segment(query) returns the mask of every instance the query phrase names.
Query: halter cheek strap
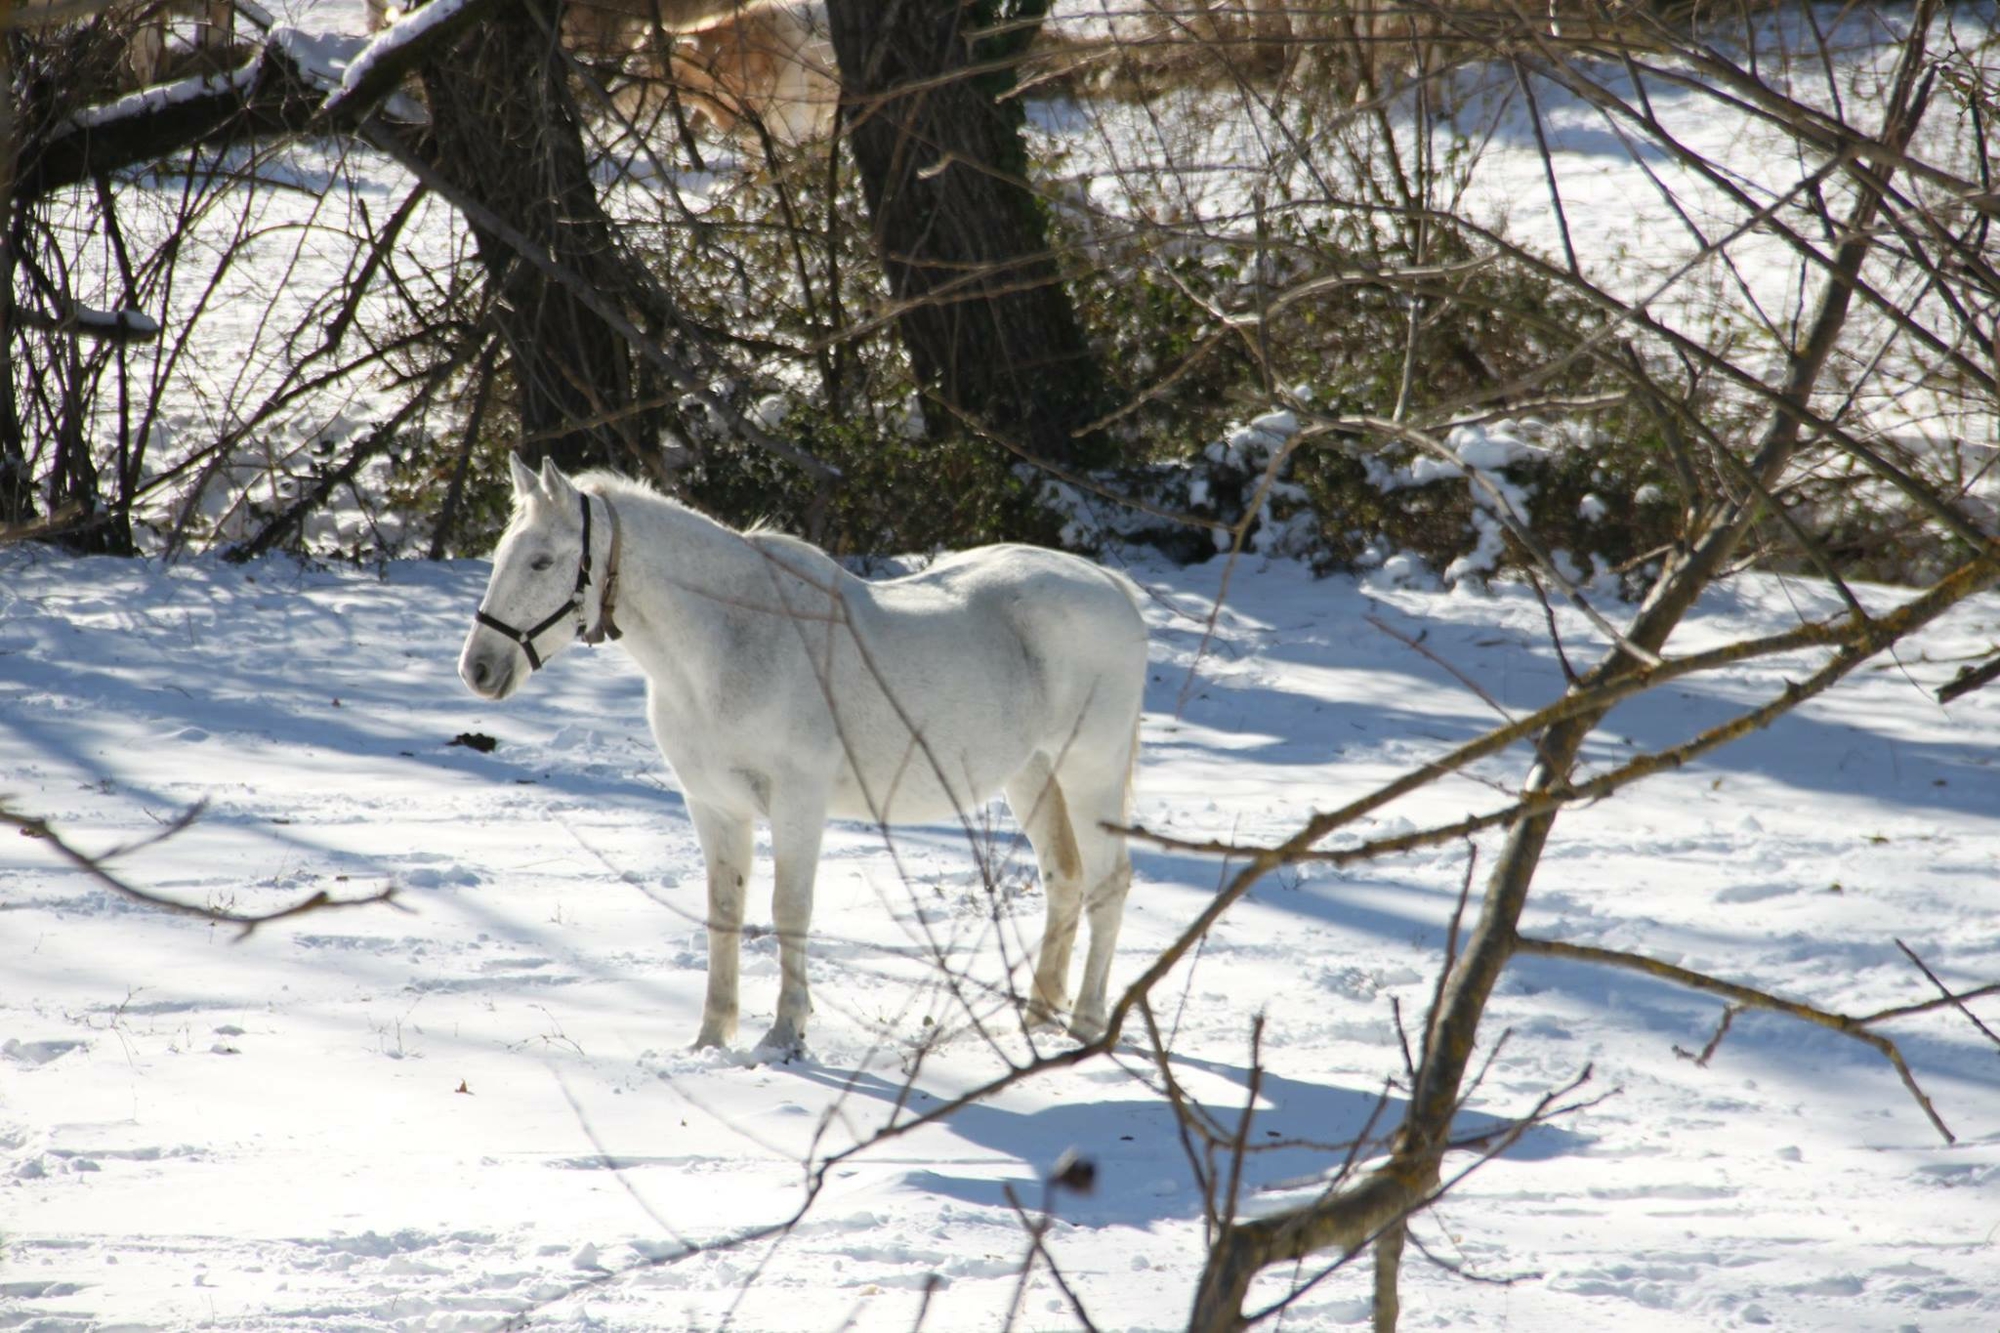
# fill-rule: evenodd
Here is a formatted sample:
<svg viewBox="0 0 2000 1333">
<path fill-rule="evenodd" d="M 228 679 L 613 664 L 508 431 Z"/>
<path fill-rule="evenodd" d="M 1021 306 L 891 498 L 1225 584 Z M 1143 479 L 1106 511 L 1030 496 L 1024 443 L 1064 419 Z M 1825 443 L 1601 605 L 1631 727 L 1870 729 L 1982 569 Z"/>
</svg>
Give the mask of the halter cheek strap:
<svg viewBox="0 0 2000 1333">
<path fill-rule="evenodd" d="M 490 614 L 482 607 L 475 611 L 475 622 L 503 635 L 518 644 L 526 654 L 532 670 L 539 670 L 544 663 L 534 643 L 546 631 L 573 613 L 577 617 L 577 634 L 590 644 L 600 643 L 607 634 L 615 640 L 622 635 L 612 620 L 620 539 L 619 526 L 615 510 L 605 501 L 612 532 L 605 584 L 601 599 L 598 623 L 594 629 L 586 626 L 582 614 L 592 570 L 592 521 L 589 495 L 579 492 L 582 524 L 582 547 L 575 584 L 568 600 L 531 628 L 523 630 Z"/>
<path fill-rule="evenodd" d="M 610 530 L 610 539 L 596 625 L 581 630 L 583 641 L 593 647 L 608 637 L 614 641 L 622 638 L 622 632 L 615 622 L 614 614 L 618 585 L 622 532 L 617 512 L 607 497 L 600 497 L 605 508 Z M 588 544 L 586 527 L 585 557 L 588 561 Z"/>
</svg>

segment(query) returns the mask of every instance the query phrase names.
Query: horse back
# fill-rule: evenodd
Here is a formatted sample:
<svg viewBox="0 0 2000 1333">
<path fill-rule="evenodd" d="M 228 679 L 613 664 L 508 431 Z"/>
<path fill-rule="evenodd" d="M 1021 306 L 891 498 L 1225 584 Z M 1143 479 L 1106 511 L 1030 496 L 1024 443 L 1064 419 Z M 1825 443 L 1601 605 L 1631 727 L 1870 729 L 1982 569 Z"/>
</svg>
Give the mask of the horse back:
<svg viewBox="0 0 2000 1333">
<path fill-rule="evenodd" d="M 1059 718 L 1075 719 L 1088 695 L 1117 712 L 1135 716 L 1143 689 L 1147 630 L 1138 609 L 1136 588 L 1121 576 L 1078 556 L 1033 546 L 1007 544 L 978 548 L 942 559 L 921 575 L 876 587 L 884 593 L 936 593 L 946 617 L 955 614 L 980 631 L 999 629 L 1018 644 L 1020 669 L 1046 708 Z"/>
<path fill-rule="evenodd" d="M 774 617 L 739 608 L 729 615 L 743 622 L 732 650 L 731 686 L 762 701 L 727 729 L 737 745 L 773 745 L 772 764 L 826 766 L 832 780 L 832 813 L 874 817 L 864 793 L 893 793 L 892 821 L 948 817 L 969 802 L 993 795 L 1034 756 L 1102 754 L 1126 766 L 1145 681 L 1145 628 L 1128 582 L 1082 558 L 1028 546 L 988 546 L 942 558 L 920 574 L 875 582 L 857 578 L 807 543 L 761 532 L 751 538 L 768 558 L 758 577 L 798 618 Z"/>
</svg>

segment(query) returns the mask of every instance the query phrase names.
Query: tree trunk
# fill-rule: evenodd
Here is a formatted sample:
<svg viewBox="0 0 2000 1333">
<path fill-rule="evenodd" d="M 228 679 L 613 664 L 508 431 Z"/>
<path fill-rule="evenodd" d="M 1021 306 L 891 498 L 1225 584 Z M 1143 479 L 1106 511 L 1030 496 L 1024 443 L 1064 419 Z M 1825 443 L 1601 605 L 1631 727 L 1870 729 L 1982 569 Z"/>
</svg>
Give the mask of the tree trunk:
<svg viewBox="0 0 2000 1333">
<path fill-rule="evenodd" d="M 1519 922 L 1555 820 L 1554 808 L 1517 820 L 1487 881 L 1479 918 L 1432 1008 L 1420 1067 L 1390 1161 L 1350 1189 L 1329 1194 L 1302 1208 L 1231 1225 L 1214 1243 L 1198 1288 L 1191 1333 L 1230 1333 L 1245 1326 L 1241 1308 L 1251 1282 L 1266 1265 L 1332 1246 L 1352 1251 L 1377 1231 L 1397 1249 L 1377 1263 L 1375 1328 L 1392 1329 L 1399 1301 L 1392 1290 L 1400 1263 L 1403 1218 L 1424 1205 L 1436 1185 L 1488 1002 L 1516 948 Z M 1929 81 L 1918 82 L 1928 64 L 1924 37 L 1937 6 L 1933 0 L 1918 5 L 1884 112 L 1880 156 L 1855 173 L 1860 189 L 1845 220 L 1814 309 L 1766 403 L 1767 414 L 1743 470 L 1752 483 L 1743 499 L 1720 498 L 1695 520 L 1691 547 L 1666 563 L 1625 636 L 1628 642 L 1656 654 L 1749 536 L 1762 504 L 1804 443 L 1804 419 L 1847 321 L 1859 275 L 1878 242 L 1877 222 L 1888 184 L 1922 115 Z M 1613 705 L 1607 703 L 1551 726 L 1542 736 L 1524 794 L 1544 793 L 1567 782 L 1588 738 Z M 1616 645 L 1573 688 L 1585 692 L 1625 678 L 1644 664 Z"/>
<path fill-rule="evenodd" d="M 1103 407 L 1101 376 L 1049 251 L 1042 207 L 1024 183 L 1023 112 L 1012 90 L 1014 66 L 1047 9 L 1047 0 L 828 0 L 830 31 L 840 71 L 852 145 L 873 225 L 875 246 L 897 305 L 899 330 L 919 383 L 952 414 L 962 415 L 1052 461 L 1087 462 L 1093 447 L 1075 436 Z"/>
<path fill-rule="evenodd" d="M 602 293 L 638 291 L 592 183 L 564 57 L 557 43 L 557 0 L 523 0 L 506 6 L 421 67 L 433 122 L 426 153 L 441 174 Z M 552 457 L 567 471 L 590 465 L 633 464 L 658 447 L 658 409 L 636 410 L 634 404 L 657 397 L 659 388 L 629 342 L 538 267 L 522 260 L 509 244 L 472 223 L 478 255 L 497 296 L 492 315 L 505 347 L 529 460 Z"/>
<path fill-rule="evenodd" d="M 1372 1333 L 1396 1333 L 1400 1314 L 1399 1275 L 1407 1234 L 1407 1225 L 1398 1222 L 1382 1233 L 1376 1241 L 1374 1255 L 1374 1286 L 1372 1312 Z"/>
<path fill-rule="evenodd" d="M 0 40 L 0 533 L 33 520 L 36 516 L 34 481 L 28 462 L 14 389 L 15 359 L 12 296 L 16 280 L 13 241 L 15 210 L 15 170 L 18 149 L 14 97 L 14 69 L 9 44 Z"/>
</svg>

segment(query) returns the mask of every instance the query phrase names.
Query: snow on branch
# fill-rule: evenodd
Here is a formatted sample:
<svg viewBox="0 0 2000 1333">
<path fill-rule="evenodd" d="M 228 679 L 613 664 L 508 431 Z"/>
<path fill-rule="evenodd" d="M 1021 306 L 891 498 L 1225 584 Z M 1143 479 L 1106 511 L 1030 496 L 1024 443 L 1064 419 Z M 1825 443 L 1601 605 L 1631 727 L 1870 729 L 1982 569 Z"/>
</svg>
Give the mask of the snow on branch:
<svg viewBox="0 0 2000 1333">
<path fill-rule="evenodd" d="M 350 90 L 363 85 L 378 91 L 382 86 L 379 78 L 371 78 L 368 71 L 381 62 L 385 54 L 381 49 L 381 37 L 374 40 L 356 34 L 310 31 L 286 25 L 271 28 L 268 41 L 283 52 L 306 82 L 330 95 L 322 104 L 322 115 L 327 115 L 350 95 Z M 427 114 L 418 103 L 392 86 L 381 99 L 385 110 L 393 120 L 411 123 L 422 122 Z M 428 7 L 418 13 L 430 13 Z"/>
<path fill-rule="evenodd" d="M 444 30 L 456 31 L 486 7 L 488 0 L 432 0 L 407 13 L 370 40 L 347 64 L 339 86 L 325 102 L 327 112 L 358 97 L 365 101 L 372 101 L 386 78 L 393 83 L 421 57 L 421 52 Z"/>
<path fill-rule="evenodd" d="M 259 55 L 235 70 L 195 76 L 138 89 L 111 102 L 83 108 L 60 122 L 51 133 L 51 138 L 60 139 L 76 133 L 112 127 L 122 122 L 156 116 L 173 109 L 211 97 L 246 94 L 256 83 L 264 63 L 261 49 Z"/>
<path fill-rule="evenodd" d="M 303 130 L 313 122 L 319 99 L 279 48 L 267 43 L 237 70 L 147 88 L 100 106 L 84 108 L 57 124 L 47 136 L 24 142 L 16 187 L 23 198 L 32 199 L 128 167 L 172 156 L 204 143 L 219 143 L 255 134 Z"/>
<path fill-rule="evenodd" d="M 137 309 L 102 310 L 79 304 L 59 314 L 50 314 L 27 308 L 17 308 L 14 312 L 15 322 L 30 327 L 98 341 L 126 344 L 151 342 L 159 336 L 161 326 L 153 317 Z"/>
<path fill-rule="evenodd" d="M 192 147 L 264 137 L 352 130 L 386 100 L 398 120 L 421 117 L 413 103 L 394 104 L 401 81 L 424 59 L 497 7 L 501 0 L 437 0 L 368 42 L 281 26 L 270 27 L 249 59 L 237 69 L 153 86 L 71 114 L 38 141 L 24 143 L 15 186 L 23 197 L 32 198 L 112 172 L 186 151 Z"/>
</svg>

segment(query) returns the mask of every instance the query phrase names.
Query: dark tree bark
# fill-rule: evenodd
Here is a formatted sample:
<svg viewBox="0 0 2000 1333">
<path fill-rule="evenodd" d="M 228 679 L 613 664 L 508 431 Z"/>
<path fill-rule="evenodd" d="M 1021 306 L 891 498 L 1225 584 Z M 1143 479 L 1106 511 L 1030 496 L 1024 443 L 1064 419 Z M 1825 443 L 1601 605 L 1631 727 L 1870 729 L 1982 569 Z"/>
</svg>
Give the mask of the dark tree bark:
<svg viewBox="0 0 2000 1333">
<path fill-rule="evenodd" d="M 33 471 L 29 464 L 14 386 L 13 314 L 11 297 L 14 266 L 4 218 L 0 218 L 0 297 L 0 533 L 24 527 L 38 518 Z"/>
<path fill-rule="evenodd" d="M 830 32 L 840 70 L 853 150 L 873 224 L 875 246 L 899 309 L 898 328 L 920 383 L 953 410 L 1053 461 L 1087 462 L 1093 446 L 1074 437 L 1103 407 L 1101 376 L 1049 251 L 1042 207 L 1025 185 L 1021 104 L 1003 95 L 1013 87 L 1013 68 L 1047 8 L 1047 0 L 828 0 Z"/>
<path fill-rule="evenodd" d="M 15 208 L 15 163 L 18 150 L 13 96 L 14 68 L 7 42 L 0 40 L 0 99 L 0 532 L 23 525 L 35 517 L 33 478 L 27 462 L 14 394 L 12 352 L 14 262 L 11 238 Z"/>
<path fill-rule="evenodd" d="M 557 42 L 557 0 L 523 0 L 498 8 L 490 18 L 420 67 L 433 121 L 424 156 L 469 197 L 506 221 L 596 291 L 609 295 L 641 290 L 616 242 L 589 173 L 577 109 L 569 92 L 566 61 Z M 499 299 L 490 307 L 507 351 L 527 453 L 532 460 L 551 456 L 567 470 L 599 464 L 633 465 L 658 446 L 659 411 L 634 407 L 659 396 L 660 386 L 631 343 L 541 268 L 524 261 L 513 246 L 474 223 L 469 224 L 487 277 Z"/>
<path fill-rule="evenodd" d="M 80 398 L 72 389 L 82 378 L 74 345 L 53 344 L 50 350 L 59 356 L 66 354 L 69 363 L 56 378 L 61 401 L 53 446 L 51 510 L 66 514 L 57 536 L 64 546 L 81 554 L 129 556 L 135 554 L 129 507 L 114 496 L 106 498 L 92 451 Z"/>
<path fill-rule="evenodd" d="M 672 301 L 637 261 L 617 247 L 590 178 L 577 109 L 569 96 L 569 61 L 556 42 L 558 0 L 464 0 L 448 17 L 376 56 L 356 82 L 332 93 L 299 69 L 283 44 L 265 44 L 233 78 L 215 79 L 189 96 L 72 133 L 60 111 L 39 116 L 37 133 L 15 132 L 13 158 L 0 151 L 0 167 L 11 166 L 15 210 L 54 192 L 193 147 L 353 132 L 389 153 L 465 216 L 500 308 L 491 317 L 506 351 L 529 453 L 572 467 L 605 461 L 659 476 L 657 446 L 669 385 L 728 422 L 735 435 L 824 479 L 838 474 L 740 415 L 707 387 L 712 371 L 698 331 L 685 329 Z M 434 123 L 421 138 L 373 116 L 376 107 L 413 73 L 424 81 Z M 0 321 L 11 314 L 0 295 Z M 0 483 L 8 459 L 0 448 Z"/>
</svg>

